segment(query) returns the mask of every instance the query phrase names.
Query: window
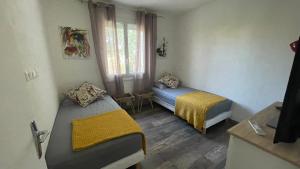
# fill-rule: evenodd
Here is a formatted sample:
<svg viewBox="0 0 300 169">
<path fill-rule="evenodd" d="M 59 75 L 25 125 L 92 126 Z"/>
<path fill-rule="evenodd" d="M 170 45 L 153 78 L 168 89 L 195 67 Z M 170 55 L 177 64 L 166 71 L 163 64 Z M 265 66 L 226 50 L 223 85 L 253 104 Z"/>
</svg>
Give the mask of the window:
<svg viewBox="0 0 300 169">
<path fill-rule="evenodd" d="M 121 73 L 124 75 L 129 75 L 135 73 L 136 60 L 137 50 L 137 28 L 136 24 L 130 24 L 121 22 L 117 22 L 117 26 L 118 44 L 118 49 L 121 68 Z"/>
</svg>

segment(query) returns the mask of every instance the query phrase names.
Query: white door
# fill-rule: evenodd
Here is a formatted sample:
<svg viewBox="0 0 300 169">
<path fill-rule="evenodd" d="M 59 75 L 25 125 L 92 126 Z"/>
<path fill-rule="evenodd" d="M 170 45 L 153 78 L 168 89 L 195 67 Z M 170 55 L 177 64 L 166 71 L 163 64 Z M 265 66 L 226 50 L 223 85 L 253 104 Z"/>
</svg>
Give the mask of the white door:
<svg viewBox="0 0 300 169">
<path fill-rule="evenodd" d="M 51 130 L 58 106 L 57 92 L 54 84 L 47 46 L 47 41 L 44 34 L 44 29 L 40 7 L 39 0 L 2 0 L 0 7 L 0 78 L 0 137 L 0 169 L 47 169 L 44 157 L 39 160 L 37 156 L 29 124 L 32 120 L 36 120 L 40 129 Z M 25 80 L 24 72 L 28 70 L 36 70 L 38 74 L 38 78 L 28 81 Z M 44 152 L 46 147 L 47 142 L 43 147 Z"/>
</svg>

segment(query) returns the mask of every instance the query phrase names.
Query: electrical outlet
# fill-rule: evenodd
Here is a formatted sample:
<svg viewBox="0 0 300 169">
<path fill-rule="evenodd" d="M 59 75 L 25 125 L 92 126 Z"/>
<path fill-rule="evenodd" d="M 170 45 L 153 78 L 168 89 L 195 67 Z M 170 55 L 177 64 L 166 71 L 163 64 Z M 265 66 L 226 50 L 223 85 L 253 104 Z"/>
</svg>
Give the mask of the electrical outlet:
<svg viewBox="0 0 300 169">
<path fill-rule="evenodd" d="M 38 74 L 36 70 L 34 69 L 30 69 L 32 70 L 25 71 L 24 73 L 26 81 L 28 81 L 36 79 L 38 76 Z"/>
</svg>

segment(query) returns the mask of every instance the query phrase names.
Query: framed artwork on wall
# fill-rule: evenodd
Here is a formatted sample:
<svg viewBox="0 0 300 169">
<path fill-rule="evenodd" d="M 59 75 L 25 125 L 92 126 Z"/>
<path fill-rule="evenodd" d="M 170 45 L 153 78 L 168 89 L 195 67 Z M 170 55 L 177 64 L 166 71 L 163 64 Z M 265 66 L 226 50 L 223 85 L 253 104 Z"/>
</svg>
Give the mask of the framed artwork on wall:
<svg viewBox="0 0 300 169">
<path fill-rule="evenodd" d="M 61 39 L 62 43 L 62 47 L 63 57 L 69 59 L 81 59 L 88 58 L 90 55 L 90 46 L 88 38 L 88 30 L 81 29 L 69 27 L 60 27 Z"/>
</svg>

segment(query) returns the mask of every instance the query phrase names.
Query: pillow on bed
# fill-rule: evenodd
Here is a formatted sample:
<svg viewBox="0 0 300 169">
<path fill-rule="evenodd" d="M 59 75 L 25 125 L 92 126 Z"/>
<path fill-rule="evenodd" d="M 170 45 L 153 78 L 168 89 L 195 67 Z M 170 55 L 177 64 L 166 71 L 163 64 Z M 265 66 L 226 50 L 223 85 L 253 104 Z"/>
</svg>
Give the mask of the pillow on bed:
<svg viewBox="0 0 300 169">
<path fill-rule="evenodd" d="M 155 82 L 154 87 L 161 89 L 164 89 L 168 87 L 164 84 L 160 82 Z"/>
<path fill-rule="evenodd" d="M 66 96 L 74 102 L 78 104 L 83 107 L 85 107 L 89 105 L 91 103 L 98 99 L 102 99 L 106 93 L 106 91 L 101 89 L 90 83 L 86 82 L 85 82 L 78 88 L 72 89 L 66 92 Z"/>
<path fill-rule="evenodd" d="M 179 84 L 179 79 L 175 76 L 169 73 L 163 73 L 161 77 L 158 81 L 159 82 L 166 85 L 167 86 L 171 88 L 177 88 Z"/>
</svg>

